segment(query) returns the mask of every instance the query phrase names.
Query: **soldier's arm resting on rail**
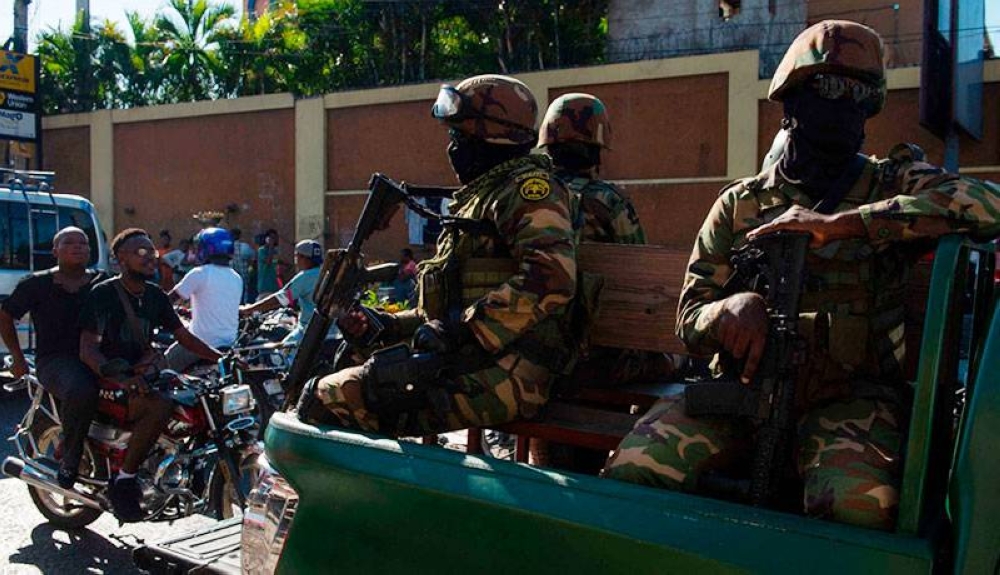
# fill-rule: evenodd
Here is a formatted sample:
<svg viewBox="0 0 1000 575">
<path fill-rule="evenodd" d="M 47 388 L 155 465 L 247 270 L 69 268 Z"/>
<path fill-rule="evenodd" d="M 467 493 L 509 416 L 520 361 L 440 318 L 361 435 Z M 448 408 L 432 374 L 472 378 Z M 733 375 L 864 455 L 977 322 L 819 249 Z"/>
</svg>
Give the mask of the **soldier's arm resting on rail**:
<svg viewBox="0 0 1000 575">
<path fill-rule="evenodd" d="M 895 179 L 899 192 L 895 197 L 863 206 L 858 210 L 871 242 L 876 245 L 921 239 L 931 239 L 952 233 L 966 233 L 978 239 L 991 239 L 1000 234 L 1000 186 L 992 182 L 952 174 L 924 162 L 907 162 L 902 165 Z"/>
<path fill-rule="evenodd" d="M 861 206 L 857 209 L 827 216 L 799 208 L 790 210 L 769 224 L 754 231 L 750 237 L 783 229 L 808 231 L 813 234 L 812 245 L 816 247 L 837 239 L 852 237 L 868 237 L 872 245 L 880 246 L 896 242 L 935 238 L 952 233 L 966 233 L 978 239 L 990 239 L 1000 234 L 1000 187 L 995 183 L 956 175 L 924 162 L 907 159 L 904 152 L 901 158 L 888 160 L 883 169 L 891 171 L 888 184 L 895 195 L 886 199 Z"/>
</svg>

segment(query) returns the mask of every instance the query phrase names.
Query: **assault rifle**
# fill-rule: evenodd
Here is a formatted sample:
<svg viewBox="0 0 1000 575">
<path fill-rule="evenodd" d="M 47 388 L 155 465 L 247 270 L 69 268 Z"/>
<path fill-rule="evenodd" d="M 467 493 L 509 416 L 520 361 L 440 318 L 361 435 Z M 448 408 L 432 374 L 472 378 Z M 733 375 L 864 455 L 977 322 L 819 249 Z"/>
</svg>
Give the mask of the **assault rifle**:
<svg viewBox="0 0 1000 575">
<path fill-rule="evenodd" d="M 457 353 L 445 354 L 412 351 L 405 343 L 375 351 L 366 365 L 367 375 L 371 384 L 363 387 L 365 403 L 370 411 L 379 415 L 380 432 L 388 434 L 405 433 L 420 422 L 415 417 L 420 410 L 428 408 L 433 415 L 443 422 L 452 409 L 451 394 L 465 391 L 458 378 L 448 377 L 462 359 Z"/>
<path fill-rule="evenodd" d="M 747 501 L 757 506 L 773 505 L 790 460 L 796 420 L 794 411 L 798 344 L 797 324 L 806 253 L 811 234 L 780 232 L 758 238 L 733 256 L 734 274 L 726 286 L 729 292 L 753 291 L 765 296 L 769 320 L 767 341 L 761 363 L 749 386 L 731 378 L 690 384 L 685 390 L 685 410 L 689 416 L 740 417 L 748 419 L 758 433 L 750 478 L 741 480 L 722 477 L 708 472 L 701 480 L 705 490 L 726 497 Z"/>
<path fill-rule="evenodd" d="M 386 229 L 392 218 L 408 196 L 401 185 L 380 173 L 374 173 L 368 185 L 370 191 L 351 240 L 346 249 L 331 250 L 327 252 L 313 296 L 316 303 L 316 309 L 305 331 L 286 380 L 286 392 L 285 409 L 294 406 L 305 382 L 312 373 L 322 343 L 332 323 L 354 306 L 362 289 L 371 283 L 393 279 L 398 269 L 397 264 L 384 264 L 379 266 L 365 267 L 361 250 L 362 244 L 376 231 Z M 375 316 L 369 316 L 370 333 L 378 335 L 383 327 Z"/>
</svg>

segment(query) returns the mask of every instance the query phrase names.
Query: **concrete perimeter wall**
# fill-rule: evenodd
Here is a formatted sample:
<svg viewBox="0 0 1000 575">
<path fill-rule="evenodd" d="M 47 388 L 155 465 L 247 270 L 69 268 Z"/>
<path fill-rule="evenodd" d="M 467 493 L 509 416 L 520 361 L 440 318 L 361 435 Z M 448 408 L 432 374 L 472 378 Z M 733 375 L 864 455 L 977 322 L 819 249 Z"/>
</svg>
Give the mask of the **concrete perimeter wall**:
<svg viewBox="0 0 1000 575">
<path fill-rule="evenodd" d="M 428 113 L 440 84 L 431 84 L 338 93 L 299 101 L 287 94 L 45 118 L 45 169 L 57 170 L 59 190 L 89 196 L 98 208 L 108 235 L 126 227 L 169 228 L 176 238 L 195 233 L 199 227 L 190 214 L 204 210 L 227 211 L 226 225 L 244 229 L 244 239 L 273 226 L 282 234 L 282 256 L 290 260 L 292 239 L 323 238 L 328 247 L 342 246 L 352 234 L 371 172 L 380 171 L 396 179 L 427 184 L 455 184 L 445 153 L 447 133 Z M 768 81 L 757 78 L 758 56 L 756 50 L 525 74 L 518 77 L 530 85 L 543 110 L 551 99 L 570 91 L 592 92 L 608 104 L 614 127 L 613 149 L 607 156 L 602 176 L 616 182 L 635 203 L 652 242 L 687 248 L 721 187 L 733 179 L 754 174 L 780 123 L 781 106 L 766 100 Z M 919 68 L 890 69 L 887 110 L 869 123 L 865 152 L 883 156 L 894 143 L 908 141 L 923 145 L 932 161 L 941 163 L 944 146 L 918 124 Z M 1000 180 L 1000 60 L 987 62 L 984 101 L 985 128 L 983 141 L 962 140 L 962 173 Z M 392 259 L 408 242 L 405 218 L 397 216 L 390 229 L 373 237 L 367 250 L 373 258 Z M 434 246 L 412 246 L 426 254 Z"/>
</svg>

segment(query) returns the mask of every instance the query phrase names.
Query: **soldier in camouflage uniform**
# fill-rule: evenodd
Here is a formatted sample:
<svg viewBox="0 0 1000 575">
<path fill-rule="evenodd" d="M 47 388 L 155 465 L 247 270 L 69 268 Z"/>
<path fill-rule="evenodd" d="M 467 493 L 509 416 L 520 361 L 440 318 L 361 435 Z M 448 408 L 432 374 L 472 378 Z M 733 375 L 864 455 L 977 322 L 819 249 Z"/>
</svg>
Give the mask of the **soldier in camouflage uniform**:
<svg viewBox="0 0 1000 575">
<path fill-rule="evenodd" d="M 724 189 L 707 217 L 696 240 L 679 305 L 677 332 L 695 354 L 725 352 L 746 361 L 741 378 L 748 383 L 763 352 L 768 327 L 764 300 L 752 292 L 725 296 L 723 285 L 731 274 L 730 254 L 754 237 L 779 230 L 807 231 L 813 235 L 806 265 L 811 275 L 802 297 L 799 331 L 806 341 L 809 359 L 800 371 L 797 395 L 800 413 L 796 466 L 804 483 L 803 509 L 807 515 L 884 530 L 893 529 L 897 508 L 903 446 L 910 406 L 901 368 L 904 350 L 903 321 L 904 282 L 915 252 L 912 242 L 958 232 L 985 239 L 1000 234 L 1000 186 L 959 177 L 923 162 L 920 149 L 911 145 L 896 146 L 885 160 L 859 156 L 865 120 L 881 110 L 886 94 L 881 39 L 872 29 L 849 21 L 825 21 L 808 28 L 794 41 L 772 80 L 769 98 L 783 102 L 787 142 L 780 160 L 755 177 L 739 181 Z M 696 419 L 686 416 L 682 399 L 662 399 L 644 415 L 616 451 L 605 470 L 606 477 L 674 489 L 695 490 L 700 473 L 745 462 L 752 449 L 752 432 L 726 419 Z"/>
<path fill-rule="evenodd" d="M 606 107 L 601 100 L 589 94 L 571 93 L 556 98 L 550 105 L 540 126 L 538 144 L 552 159 L 556 175 L 570 190 L 576 203 L 573 210 L 580 241 L 631 244 L 646 244 L 646 236 L 631 201 L 613 184 L 599 178 L 603 150 L 611 148 L 612 127 Z M 667 358 L 628 350 L 591 349 L 587 360 L 580 365 L 572 378 L 610 385 L 620 384 L 669 369 Z"/>
<path fill-rule="evenodd" d="M 529 154 L 536 138 L 537 101 L 522 82 L 507 76 L 486 75 L 469 78 L 455 86 L 443 85 L 431 113 L 450 129 L 449 159 L 462 186 L 448 208 L 453 217 L 462 218 L 465 225 L 445 225 L 435 256 L 419 264 L 419 304 L 416 310 L 379 318 L 388 326 L 383 341 L 400 340 L 413 334 L 413 351 L 443 354 L 468 367 L 464 372 L 451 374 L 448 413 L 426 407 L 400 421 L 385 423 L 377 406 L 366 405 L 364 386 L 371 385 L 369 364 L 336 372 L 306 386 L 306 397 L 314 396 L 340 425 L 389 434 L 421 434 L 497 424 L 534 416 L 547 400 L 552 378 L 570 368 L 574 357 L 568 326 L 568 307 L 576 289 L 575 247 L 568 190 L 554 177 L 548 157 Z M 347 337 L 363 335 L 371 326 L 356 313 L 340 323 Z M 315 419 L 315 410 L 306 405 L 299 412 Z"/>
<path fill-rule="evenodd" d="M 538 146 L 552 159 L 556 175 L 572 193 L 574 224 L 578 234 L 578 241 L 631 244 L 646 244 L 646 237 L 633 205 L 613 184 L 599 178 L 602 151 L 611 147 L 612 128 L 606 107 L 602 101 L 590 94 L 570 93 L 557 98 L 550 104 L 539 129 Z M 570 378 L 569 382 L 584 381 L 598 385 L 614 385 L 637 379 L 656 368 L 663 370 L 668 361 L 664 356 L 654 357 L 639 351 L 601 348 L 591 348 Z M 533 438 L 530 444 L 531 462 L 536 465 L 553 465 L 571 470 L 597 472 L 603 465 L 607 452 L 597 453 Z"/>
<path fill-rule="evenodd" d="M 550 104 L 540 128 L 538 145 L 552 158 L 557 175 L 578 198 L 580 202 L 582 241 L 633 244 L 645 244 L 647 239 L 632 204 L 612 183 L 599 179 L 602 149 L 610 149 L 612 130 L 606 107 L 601 100 L 589 94 L 571 93 L 559 97 Z"/>
</svg>

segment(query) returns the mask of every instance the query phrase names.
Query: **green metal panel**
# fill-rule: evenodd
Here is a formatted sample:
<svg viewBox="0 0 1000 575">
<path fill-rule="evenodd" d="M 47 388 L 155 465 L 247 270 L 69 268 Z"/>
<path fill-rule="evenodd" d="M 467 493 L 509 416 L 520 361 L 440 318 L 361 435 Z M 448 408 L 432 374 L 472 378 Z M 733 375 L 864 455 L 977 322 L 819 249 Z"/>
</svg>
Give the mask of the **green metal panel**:
<svg viewBox="0 0 1000 575">
<path fill-rule="evenodd" d="M 920 351 L 912 411 L 900 498 L 900 509 L 897 527 L 898 532 L 913 534 L 917 532 L 921 517 L 926 485 L 926 465 L 930 455 L 934 419 L 931 415 L 938 395 L 937 382 L 941 373 L 945 338 L 944 326 L 949 314 L 954 292 L 954 276 L 962 245 L 961 237 L 949 236 L 941 239 L 935 253 Z"/>
<path fill-rule="evenodd" d="M 981 360 L 971 395 L 967 399 L 949 491 L 948 507 L 955 533 L 955 550 L 954 573 L 1000 573 L 1000 458 L 997 454 L 998 431 L 1000 427 L 1000 383 L 996 380 L 1000 372 L 1000 309 L 995 309 L 981 354 Z"/>
<path fill-rule="evenodd" d="M 992 254 L 992 249 L 974 245 L 963 236 L 953 235 L 941 238 L 935 252 L 927 303 L 914 392 L 913 406 L 902 478 L 897 532 L 917 535 L 928 520 L 928 498 L 933 487 L 930 482 L 931 474 L 945 472 L 932 467 L 932 451 L 943 443 L 935 440 L 935 433 L 950 433 L 941 426 L 942 418 L 938 413 L 942 389 L 952 389 L 941 382 L 954 381 L 958 374 L 948 371 L 954 367 L 944 360 L 950 351 L 953 355 L 959 342 L 949 340 L 957 335 L 946 329 L 949 322 L 960 324 L 962 311 L 956 304 L 965 281 L 960 281 L 966 271 L 970 251 L 975 250 L 984 256 Z M 942 479 L 940 487 L 944 490 Z"/>
<path fill-rule="evenodd" d="M 287 414 L 275 414 L 267 433 L 267 456 L 301 496 L 301 505 L 295 518 L 279 569 L 283 573 L 353 572 L 358 573 L 629 573 L 749 573 L 930 573 L 933 551 L 929 542 L 914 537 L 884 533 L 587 476 L 556 473 L 514 463 L 334 429 L 326 430 L 302 423 Z"/>
</svg>

